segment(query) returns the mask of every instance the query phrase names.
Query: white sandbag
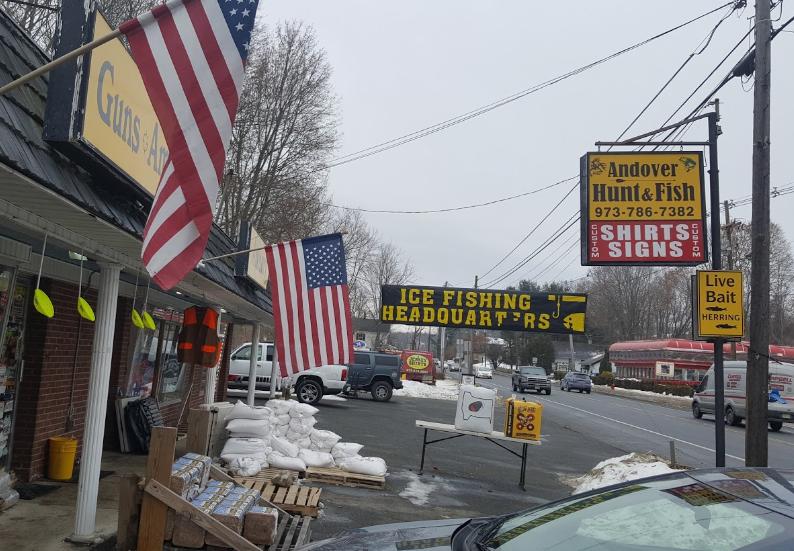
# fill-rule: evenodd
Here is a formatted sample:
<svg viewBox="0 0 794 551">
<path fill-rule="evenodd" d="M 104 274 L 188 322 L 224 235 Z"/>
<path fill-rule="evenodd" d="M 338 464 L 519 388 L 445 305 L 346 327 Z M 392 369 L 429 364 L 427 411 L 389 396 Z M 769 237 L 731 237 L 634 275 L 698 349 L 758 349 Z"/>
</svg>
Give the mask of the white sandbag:
<svg viewBox="0 0 794 551">
<path fill-rule="evenodd" d="M 332 449 L 341 439 L 339 435 L 331 431 L 325 430 L 312 429 L 310 436 L 312 447 L 314 449 L 325 452 L 330 452 Z"/>
<path fill-rule="evenodd" d="M 264 451 L 269 445 L 268 440 L 260 438 L 239 438 L 233 437 L 228 439 L 220 455 L 227 454 L 246 454 Z"/>
<path fill-rule="evenodd" d="M 276 468 L 293 470 L 298 471 L 306 471 L 306 465 L 304 461 L 297 457 L 287 457 L 275 451 L 268 456 L 268 461 L 271 467 Z"/>
<path fill-rule="evenodd" d="M 257 475 L 261 469 L 260 461 L 250 457 L 241 457 L 233 460 L 229 465 L 230 471 L 234 476 L 249 477 Z"/>
<path fill-rule="evenodd" d="M 292 400 L 269 400 L 268 403 L 268 407 L 270 407 L 276 415 L 288 414 L 293 408 L 295 406 L 299 404 L 299 402 Z"/>
<path fill-rule="evenodd" d="M 304 435 L 309 436 L 313 428 L 317 421 L 314 417 L 293 417 L 289 425 L 290 431 L 296 432 Z"/>
<path fill-rule="evenodd" d="M 275 436 L 284 438 L 289 430 L 289 426 L 288 424 L 286 425 L 278 425 L 274 426 L 273 431 L 271 435 L 271 437 Z"/>
<path fill-rule="evenodd" d="M 260 464 L 260 469 L 268 468 L 268 464 L 267 459 L 270 453 L 272 453 L 272 449 L 266 448 L 265 450 L 258 452 L 242 454 L 225 454 L 221 455 L 221 459 L 225 465 L 230 466 L 236 461 L 243 459 L 251 459 L 256 461 Z"/>
<path fill-rule="evenodd" d="M 290 422 L 292 418 L 289 414 L 290 413 L 284 413 L 286 414 L 282 414 L 274 416 L 273 418 L 276 424 L 281 425 L 289 425 Z"/>
<path fill-rule="evenodd" d="M 252 407 L 241 401 L 237 401 L 226 416 L 225 419 L 228 421 L 236 419 L 265 419 L 270 417 L 272 413 L 271 409 L 267 407 Z"/>
<path fill-rule="evenodd" d="M 262 438 L 266 438 L 270 436 L 271 432 L 271 425 L 269 420 L 263 419 L 248 419 L 240 418 L 238 419 L 233 419 L 227 423 L 226 428 L 234 437 L 240 434 L 253 435 Z"/>
<path fill-rule="evenodd" d="M 299 458 L 303 460 L 308 467 L 332 467 L 336 465 L 331 454 L 327 453 L 303 449 L 299 453 Z"/>
<path fill-rule="evenodd" d="M 363 446 L 363 445 L 357 443 L 341 442 L 332 447 L 331 454 L 337 462 L 344 459 L 358 456 Z"/>
<path fill-rule="evenodd" d="M 293 418 L 308 417 L 312 417 L 320 411 L 318 409 L 308 404 L 302 403 L 298 403 L 292 407 L 289 412 Z"/>
<path fill-rule="evenodd" d="M 375 476 L 384 476 L 388 470 L 385 462 L 382 458 L 376 457 L 350 457 L 337 464 L 342 470 L 353 473 Z"/>
<path fill-rule="evenodd" d="M 276 452 L 284 456 L 291 457 L 298 457 L 299 447 L 284 438 L 273 436 L 271 439 L 270 444 L 274 452 Z"/>
<path fill-rule="evenodd" d="M 304 449 L 310 450 L 311 448 L 311 441 L 309 437 L 304 437 L 301 439 L 295 440 L 293 443 L 299 447 L 299 448 Z"/>
</svg>

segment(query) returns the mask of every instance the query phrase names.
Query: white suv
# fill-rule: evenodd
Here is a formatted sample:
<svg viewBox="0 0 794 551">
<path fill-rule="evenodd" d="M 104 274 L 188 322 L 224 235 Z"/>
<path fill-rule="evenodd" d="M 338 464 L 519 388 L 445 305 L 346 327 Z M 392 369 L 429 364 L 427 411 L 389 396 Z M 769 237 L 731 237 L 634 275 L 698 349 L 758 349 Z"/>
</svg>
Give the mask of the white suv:
<svg viewBox="0 0 794 551">
<path fill-rule="evenodd" d="M 326 365 L 310 369 L 294 375 L 291 382 L 294 386 L 297 399 L 303 403 L 315 404 L 320 401 L 323 395 L 340 394 L 346 383 L 348 367 L 343 365 Z M 231 389 L 248 390 L 248 384 L 250 365 L 251 343 L 245 343 L 232 353 L 231 357 L 227 388 Z M 272 343 L 260 343 L 257 363 L 256 386 L 257 390 L 269 390 L 274 346 Z M 277 390 L 281 390 L 281 378 L 277 377 L 275 384 Z"/>
</svg>

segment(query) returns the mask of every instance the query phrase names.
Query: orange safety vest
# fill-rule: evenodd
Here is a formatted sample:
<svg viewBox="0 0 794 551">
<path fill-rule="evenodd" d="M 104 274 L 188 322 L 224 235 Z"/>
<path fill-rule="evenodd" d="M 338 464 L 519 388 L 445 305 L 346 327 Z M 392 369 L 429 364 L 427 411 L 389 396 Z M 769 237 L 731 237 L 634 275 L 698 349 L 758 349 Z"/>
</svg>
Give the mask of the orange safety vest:
<svg viewBox="0 0 794 551">
<path fill-rule="evenodd" d="M 178 348 L 178 361 L 184 363 L 198 365 L 209 368 L 214 367 L 219 362 L 221 347 L 217 332 L 218 328 L 218 312 L 210 308 L 191 306 L 184 311 L 184 321 L 179 335 Z"/>
</svg>

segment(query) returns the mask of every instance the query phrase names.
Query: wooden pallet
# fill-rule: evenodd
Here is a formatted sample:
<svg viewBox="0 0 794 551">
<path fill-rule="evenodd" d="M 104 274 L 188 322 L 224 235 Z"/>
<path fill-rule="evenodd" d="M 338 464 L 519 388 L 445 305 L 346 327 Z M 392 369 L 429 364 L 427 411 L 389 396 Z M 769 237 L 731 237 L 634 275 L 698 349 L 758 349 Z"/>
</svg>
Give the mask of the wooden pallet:
<svg viewBox="0 0 794 551">
<path fill-rule="evenodd" d="M 311 518 L 297 515 L 291 516 L 282 515 L 277 531 L 275 543 L 270 546 L 263 547 L 267 551 L 289 551 L 294 550 L 310 542 L 311 532 L 310 524 L 312 520 Z"/>
<path fill-rule="evenodd" d="M 317 518 L 319 511 L 319 502 L 322 491 L 322 488 L 316 488 L 294 485 L 287 488 L 283 487 L 278 487 L 272 484 L 267 484 L 261 493 L 262 499 L 267 501 L 289 513 Z"/>
<path fill-rule="evenodd" d="M 383 489 L 385 486 L 385 477 L 351 473 L 342 470 L 338 468 L 308 467 L 306 473 L 306 480 L 311 481 L 328 484 L 355 487 L 362 487 L 374 489 Z"/>
<path fill-rule="evenodd" d="M 276 469 L 268 468 L 262 470 L 256 475 L 252 477 L 233 477 L 234 482 L 249 488 L 254 488 L 253 484 L 261 482 L 260 488 L 255 488 L 259 491 L 275 478 L 283 474 L 288 475 L 290 484 L 294 484 L 299 477 L 298 471 L 294 471 L 282 469 Z"/>
</svg>

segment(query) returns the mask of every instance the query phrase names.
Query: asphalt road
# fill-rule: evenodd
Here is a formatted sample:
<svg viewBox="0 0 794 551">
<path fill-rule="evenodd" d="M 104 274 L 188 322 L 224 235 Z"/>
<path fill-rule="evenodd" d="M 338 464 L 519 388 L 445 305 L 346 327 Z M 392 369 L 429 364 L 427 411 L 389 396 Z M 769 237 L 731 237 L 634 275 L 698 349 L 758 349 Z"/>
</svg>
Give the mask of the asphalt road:
<svg viewBox="0 0 794 551">
<path fill-rule="evenodd" d="M 554 385 L 550 396 L 531 394 L 523 395 L 544 405 L 544 421 L 553 419 L 568 426 L 582 434 L 582 445 L 587 446 L 592 441 L 605 441 L 618 448 L 628 451 L 650 451 L 669 458 L 669 441 L 676 441 L 677 462 L 694 468 L 711 467 L 715 466 L 714 437 L 714 420 L 712 416 L 707 416 L 700 420 L 694 419 L 690 412 L 630 399 L 594 393 L 561 392 L 558 385 Z M 794 426 L 785 424 L 781 432 L 775 433 L 769 432 L 769 464 L 773 467 L 791 467 L 794 462 Z M 744 465 L 744 427 L 734 427 L 726 426 L 726 466 Z M 498 389 L 501 396 L 513 394 L 510 376 L 495 373 L 493 380 L 478 380 L 478 384 Z M 549 441 L 553 439 L 554 434 L 549 432 Z M 543 433 L 547 432 L 544 425 Z"/>
</svg>

